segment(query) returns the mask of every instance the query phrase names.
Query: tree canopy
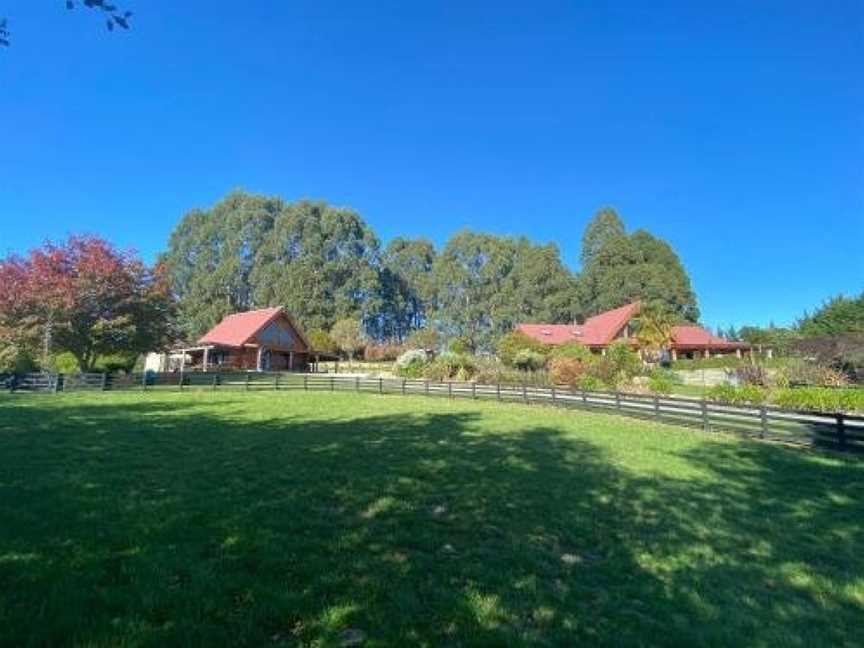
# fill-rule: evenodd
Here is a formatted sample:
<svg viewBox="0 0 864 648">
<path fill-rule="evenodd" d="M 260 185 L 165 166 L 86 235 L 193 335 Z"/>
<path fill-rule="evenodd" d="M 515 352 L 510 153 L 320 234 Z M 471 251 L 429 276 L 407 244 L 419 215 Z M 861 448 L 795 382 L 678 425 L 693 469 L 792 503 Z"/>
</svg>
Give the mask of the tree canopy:
<svg viewBox="0 0 864 648">
<path fill-rule="evenodd" d="M 677 255 L 668 243 L 643 230 L 638 230 L 630 235 L 615 232 L 615 227 L 603 230 L 608 233 L 597 248 L 583 248 L 583 258 L 588 259 L 579 281 L 582 310 L 588 313 L 595 313 L 611 309 L 636 300 L 662 307 L 681 319 L 696 322 L 699 317 L 699 310 L 689 277 Z M 604 223 L 609 219 L 609 215 L 602 212 L 589 225 L 586 231 L 594 229 L 597 222 Z M 592 245 L 597 240 L 596 236 L 591 238 Z"/>
<path fill-rule="evenodd" d="M 473 350 L 490 348 L 496 337 L 510 331 L 517 322 L 543 321 L 557 322 L 572 319 L 575 293 L 571 273 L 562 265 L 556 246 L 537 246 L 524 239 L 505 238 L 464 230 L 451 237 L 434 263 L 433 278 L 436 288 L 435 319 L 450 336 L 464 337 Z"/>
<path fill-rule="evenodd" d="M 173 304 L 163 267 L 148 268 L 131 254 L 119 252 L 104 240 L 93 237 L 71 237 L 62 244 L 47 244 L 23 258 L 13 256 L 0 261 L 0 343 L 7 350 L 34 355 L 39 344 L 72 354 L 83 371 L 90 370 L 99 357 L 118 352 L 143 352 L 155 349 L 170 341 L 173 316 Z"/>
<path fill-rule="evenodd" d="M 604 207 L 597 212 L 584 230 L 582 238 L 581 260 L 583 268 L 587 266 L 603 246 L 612 239 L 625 235 L 625 226 L 615 210 L 610 207 Z"/>
<path fill-rule="evenodd" d="M 611 210 L 601 210 L 586 230 L 584 256 L 590 261 L 580 277 L 565 267 L 556 244 L 537 244 L 525 238 L 499 236 L 465 229 L 454 234 L 439 251 L 429 240 L 395 237 L 383 248 L 370 226 L 355 211 L 309 200 L 287 203 L 279 198 L 234 191 L 209 209 L 189 211 L 174 229 L 164 259 L 177 300 L 183 332 L 191 341 L 231 312 L 276 305 L 285 306 L 309 330 L 329 331 L 340 319 L 358 321 L 363 334 L 374 341 L 404 341 L 421 329 L 446 341 L 459 336 L 473 350 L 492 350 L 497 339 L 521 322 L 566 322 L 638 299 L 660 302 L 677 316 L 694 320 L 698 313 L 688 278 L 670 245 L 641 230 L 627 236 L 620 218 Z"/>
<path fill-rule="evenodd" d="M 798 323 L 797 328 L 803 336 L 837 335 L 845 333 L 864 333 L 864 291 L 857 297 L 836 296 L 824 304 L 812 314 L 806 314 Z"/>
</svg>

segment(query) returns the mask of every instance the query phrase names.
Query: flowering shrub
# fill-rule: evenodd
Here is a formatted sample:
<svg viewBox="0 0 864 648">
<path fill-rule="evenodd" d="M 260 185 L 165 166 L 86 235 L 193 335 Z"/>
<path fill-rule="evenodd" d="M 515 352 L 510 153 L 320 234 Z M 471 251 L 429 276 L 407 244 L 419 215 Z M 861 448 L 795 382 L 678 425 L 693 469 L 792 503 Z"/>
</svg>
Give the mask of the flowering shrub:
<svg viewBox="0 0 864 648">
<path fill-rule="evenodd" d="M 411 378 L 417 378 L 422 376 L 428 358 L 426 352 L 421 349 L 412 349 L 401 354 L 397 359 L 394 365 L 396 373 L 402 377 Z"/>
<path fill-rule="evenodd" d="M 425 364 L 427 360 L 427 355 L 425 351 L 421 349 L 413 349 L 404 352 L 396 359 L 395 366 L 398 368 L 404 368 L 414 364 Z"/>
</svg>

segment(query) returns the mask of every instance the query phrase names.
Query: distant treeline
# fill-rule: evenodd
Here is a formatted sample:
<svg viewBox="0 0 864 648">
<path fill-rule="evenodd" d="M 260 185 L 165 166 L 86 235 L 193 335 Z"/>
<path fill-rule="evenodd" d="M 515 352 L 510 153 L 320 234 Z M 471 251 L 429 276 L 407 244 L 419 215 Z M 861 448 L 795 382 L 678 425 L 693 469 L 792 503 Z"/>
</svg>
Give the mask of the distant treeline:
<svg viewBox="0 0 864 648">
<path fill-rule="evenodd" d="M 279 198 L 233 192 L 208 210 L 194 210 L 185 215 L 172 233 L 164 260 L 178 304 L 178 323 L 185 336 L 192 340 L 229 313 L 273 305 L 286 306 L 308 330 L 329 330 L 339 320 L 357 319 L 369 339 L 401 341 L 417 329 L 432 328 L 447 337 L 462 337 L 474 349 L 490 348 L 493 341 L 519 322 L 567 322 L 638 299 L 660 303 L 683 320 L 697 321 L 699 312 L 688 275 L 670 244 L 641 229 L 629 235 L 614 209 L 600 209 L 582 233 L 582 271 L 576 274 L 564 265 L 556 244 L 536 244 L 523 237 L 504 237 L 468 230 L 457 231 L 440 250 L 427 240 L 396 237 L 384 247 L 370 226 L 353 210 L 310 201 L 288 203 Z"/>
</svg>

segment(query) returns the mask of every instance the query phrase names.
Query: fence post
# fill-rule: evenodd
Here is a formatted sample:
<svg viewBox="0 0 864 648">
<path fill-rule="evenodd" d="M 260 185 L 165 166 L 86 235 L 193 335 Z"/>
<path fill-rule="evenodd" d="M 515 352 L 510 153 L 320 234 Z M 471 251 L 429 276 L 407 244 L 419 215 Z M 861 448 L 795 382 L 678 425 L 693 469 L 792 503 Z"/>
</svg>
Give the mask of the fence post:
<svg viewBox="0 0 864 648">
<path fill-rule="evenodd" d="M 527 385 L 523 383 L 523 399 L 526 404 L 528 404 Z"/>
<path fill-rule="evenodd" d="M 62 374 L 56 373 L 58 374 L 53 374 L 54 378 L 53 389 L 53 393 L 57 393 L 59 389 L 59 384 L 61 377 Z"/>
<path fill-rule="evenodd" d="M 620 411 L 621 407 L 620 393 L 616 388 L 615 393 L 615 399 L 616 409 Z"/>
<path fill-rule="evenodd" d="M 552 402 L 554 406 L 556 403 L 556 389 L 554 385 L 553 385 L 551 389 L 551 392 Z"/>
<path fill-rule="evenodd" d="M 428 378 L 426 381 L 425 379 L 425 394 L 428 396 L 430 392 L 430 386 Z"/>
<path fill-rule="evenodd" d="M 335 390 L 335 379 L 332 375 L 330 378 L 330 387 L 331 392 L 334 392 Z"/>
<path fill-rule="evenodd" d="M 359 392 L 360 391 L 359 376 L 355 376 L 355 391 Z"/>
<path fill-rule="evenodd" d="M 452 381 L 448 381 L 448 398 L 452 399 Z"/>
<path fill-rule="evenodd" d="M 406 393 L 406 379 L 403 378 L 401 388 L 401 390 L 403 397 Z"/>
<path fill-rule="evenodd" d="M 581 390 L 581 396 L 583 404 L 583 406 L 587 407 L 587 393 L 585 389 L 581 387 L 580 392 Z"/>
<path fill-rule="evenodd" d="M 659 419 L 660 415 L 660 413 L 659 396 L 655 394 L 654 397 L 654 414 L 656 419 Z"/>
<path fill-rule="evenodd" d="M 107 391 L 108 374 L 107 372 L 103 372 L 102 377 L 101 387 L 101 391 Z"/>
<path fill-rule="evenodd" d="M 303 378 L 304 391 L 308 391 L 308 375 L 304 373 Z"/>
<path fill-rule="evenodd" d="M 379 394 L 383 394 L 383 378 L 380 378 L 379 376 Z"/>
<path fill-rule="evenodd" d="M 497 383 L 496 386 L 497 400 L 500 401 L 501 401 L 501 387 L 500 383 Z"/>
<path fill-rule="evenodd" d="M 760 406 L 760 421 L 761 425 L 760 432 L 760 438 L 764 438 L 768 430 L 768 426 L 767 409 L 764 404 Z"/>
<path fill-rule="evenodd" d="M 476 400 L 476 383 L 472 382 L 472 400 Z"/>
<path fill-rule="evenodd" d="M 212 390 L 216 390 L 218 385 L 219 377 L 218 371 L 217 373 L 214 373 L 212 381 Z M 278 387 L 278 376 L 277 378 L 277 389 Z"/>
<path fill-rule="evenodd" d="M 708 414 L 707 403 L 703 397 L 701 404 L 701 409 L 702 417 L 703 429 L 707 431 L 709 427 L 709 421 Z"/>
<path fill-rule="evenodd" d="M 837 432 L 839 444 L 841 450 L 845 450 L 847 446 L 847 442 L 845 421 L 845 417 L 844 413 L 837 413 L 836 418 Z"/>
<path fill-rule="evenodd" d="M 251 374 L 247 373 L 246 375 L 245 384 L 245 390 L 249 392 L 250 386 Z"/>
</svg>

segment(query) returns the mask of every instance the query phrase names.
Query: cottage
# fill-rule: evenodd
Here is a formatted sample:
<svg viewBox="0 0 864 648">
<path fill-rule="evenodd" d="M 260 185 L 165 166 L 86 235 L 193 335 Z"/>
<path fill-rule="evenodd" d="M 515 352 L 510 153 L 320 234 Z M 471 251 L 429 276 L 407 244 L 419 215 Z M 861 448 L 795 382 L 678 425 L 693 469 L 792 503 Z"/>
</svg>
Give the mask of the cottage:
<svg viewBox="0 0 864 648">
<path fill-rule="evenodd" d="M 559 345 L 571 342 L 576 342 L 582 344 L 595 352 L 604 353 L 609 344 L 617 340 L 628 340 L 634 347 L 638 346 L 635 336 L 636 328 L 634 320 L 638 316 L 640 308 L 639 301 L 588 318 L 583 324 L 518 324 L 515 329 L 532 338 L 549 345 Z M 679 325 L 672 328 L 670 352 L 673 360 L 683 357 L 691 358 L 698 357 L 710 358 L 714 355 L 734 354 L 741 357 L 743 351 L 752 351 L 749 344 L 730 341 L 712 334 L 701 326 L 695 325 Z"/>
<path fill-rule="evenodd" d="M 184 370 L 217 370 L 276 371 L 304 371 L 309 367 L 311 350 L 307 339 L 292 317 L 279 306 L 229 315 L 197 341 L 197 346 L 175 350 L 174 355 L 181 357 Z"/>
</svg>

